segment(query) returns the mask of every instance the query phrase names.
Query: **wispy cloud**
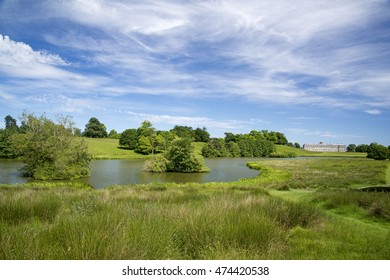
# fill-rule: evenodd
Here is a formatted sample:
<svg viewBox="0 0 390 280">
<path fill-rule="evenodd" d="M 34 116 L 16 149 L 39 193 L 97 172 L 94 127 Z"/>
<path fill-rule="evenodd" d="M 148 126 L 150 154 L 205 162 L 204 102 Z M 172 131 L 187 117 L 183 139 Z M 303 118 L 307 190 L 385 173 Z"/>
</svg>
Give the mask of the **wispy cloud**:
<svg viewBox="0 0 390 280">
<path fill-rule="evenodd" d="M 102 0 L 37 1 L 5 0 L 0 5 L 0 21 L 5 27 L 11 22 L 14 27 L 0 37 L 0 72 L 3 83 L 0 98 L 22 95 L 25 100 L 43 105 L 43 101 L 32 97 L 47 96 L 54 99 L 60 110 L 81 112 L 94 108 L 121 109 L 126 106 L 138 114 L 148 111 L 143 109 L 133 110 L 135 99 L 143 96 L 149 100 L 160 97 L 193 101 L 204 100 L 205 106 L 211 107 L 210 103 L 228 99 L 235 104 L 267 106 L 302 106 L 316 110 L 364 112 L 373 115 L 385 114 L 390 109 L 389 42 L 390 30 L 388 26 L 389 3 L 385 0 L 342 0 L 335 2 L 324 0 L 313 1 L 305 0 L 299 2 L 264 0 L 168 1 L 148 0 L 142 1 Z M 246 121 L 236 124 L 231 120 L 220 120 L 216 117 L 176 116 L 168 110 L 150 113 L 156 122 L 205 123 L 217 128 L 246 125 Z M 319 136 L 326 135 L 327 131 L 315 131 Z M 111 98 L 118 98 L 121 103 L 110 102 Z M 18 29 L 21 35 L 12 38 Z"/>
</svg>

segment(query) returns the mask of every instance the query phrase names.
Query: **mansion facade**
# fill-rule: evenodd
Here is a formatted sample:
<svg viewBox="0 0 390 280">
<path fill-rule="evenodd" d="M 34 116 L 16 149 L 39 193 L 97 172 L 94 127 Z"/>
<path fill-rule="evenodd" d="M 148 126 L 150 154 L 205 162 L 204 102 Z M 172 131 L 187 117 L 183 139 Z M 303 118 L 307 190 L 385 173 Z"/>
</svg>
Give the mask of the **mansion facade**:
<svg viewBox="0 0 390 280">
<path fill-rule="evenodd" d="M 328 144 L 321 142 L 318 144 L 305 144 L 303 145 L 303 149 L 305 150 L 317 152 L 346 152 L 347 150 L 347 146 L 343 144 Z"/>
</svg>

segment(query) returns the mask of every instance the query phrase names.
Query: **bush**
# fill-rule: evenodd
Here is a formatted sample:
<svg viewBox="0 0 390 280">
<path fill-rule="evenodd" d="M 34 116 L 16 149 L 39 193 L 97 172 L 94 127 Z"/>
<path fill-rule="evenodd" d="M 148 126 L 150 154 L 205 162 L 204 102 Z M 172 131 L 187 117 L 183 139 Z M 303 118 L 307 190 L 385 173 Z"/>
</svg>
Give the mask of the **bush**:
<svg viewBox="0 0 390 280">
<path fill-rule="evenodd" d="M 88 153 L 88 147 L 84 140 L 76 137 L 72 133 L 72 123 L 66 118 L 61 120 L 60 124 L 56 124 L 43 116 L 37 119 L 34 115 L 24 113 L 23 117 L 25 125 L 25 133 L 21 134 L 14 134 L 12 137 L 12 146 L 14 151 L 26 165 L 22 168 L 25 175 L 38 179 L 71 179 L 85 177 L 90 174 L 89 164 L 91 159 Z"/>
<path fill-rule="evenodd" d="M 155 156 L 154 158 L 149 160 L 145 161 L 144 168 L 145 171 L 157 173 L 162 173 L 167 171 L 167 166 L 169 162 L 167 159 L 162 156 Z"/>
</svg>

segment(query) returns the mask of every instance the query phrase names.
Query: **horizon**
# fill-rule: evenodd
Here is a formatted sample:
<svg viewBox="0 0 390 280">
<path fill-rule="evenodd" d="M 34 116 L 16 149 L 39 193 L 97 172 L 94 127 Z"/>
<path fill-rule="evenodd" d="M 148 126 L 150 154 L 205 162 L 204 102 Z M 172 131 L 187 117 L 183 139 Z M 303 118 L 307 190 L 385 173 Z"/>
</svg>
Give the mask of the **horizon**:
<svg viewBox="0 0 390 280">
<path fill-rule="evenodd" d="M 390 10 L 390 3 L 384 0 L 364 1 L 343 0 L 336 3 L 320 0 L 315 2 L 301 1 L 295 5 L 288 1 L 232 1 L 228 0 L 183 2 L 178 0 L 166 1 L 147 0 L 140 3 L 120 0 L 46 1 L 5 0 L 0 3 L 0 100 L 2 119 L 8 114 L 18 120 L 24 109 L 38 116 L 44 114 L 53 121 L 58 114 L 72 116 L 76 127 L 83 131 L 89 119 L 95 117 L 106 126 L 108 132 L 113 128 L 119 133 L 126 129 L 139 127 L 142 121 L 149 120 L 157 130 L 170 130 L 176 125 L 206 128 L 212 137 L 224 137 L 225 132 L 240 134 L 264 130 L 282 132 L 291 143 L 310 144 L 318 143 L 367 144 L 375 142 L 386 146 L 390 145 Z"/>
</svg>

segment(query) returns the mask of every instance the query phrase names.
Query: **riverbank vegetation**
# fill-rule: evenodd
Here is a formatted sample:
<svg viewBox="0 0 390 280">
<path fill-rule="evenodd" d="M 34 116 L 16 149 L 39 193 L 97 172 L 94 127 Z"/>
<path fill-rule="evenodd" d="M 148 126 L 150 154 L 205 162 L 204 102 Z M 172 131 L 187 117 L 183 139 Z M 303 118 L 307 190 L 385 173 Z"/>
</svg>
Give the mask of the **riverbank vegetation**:
<svg viewBox="0 0 390 280">
<path fill-rule="evenodd" d="M 390 259 L 390 223 L 389 216 L 390 192 L 369 192 L 366 187 L 390 184 L 386 179 L 389 169 L 389 162 L 350 158 L 336 159 L 265 160 L 249 164 L 254 168 L 260 169 L 260 174 L 255 178 L 226 183 L 187 184 L 157 183 L 145 185 L 113 186 L 100 190 L 86 188 L 22 186 L 0 186 L 0 259 Z"/>
<path fill-rule="evenodd" d="M 58 125 L 44 116 L 36 117 L 32 114 L 24 113 L 22 117 L 23 127 L 23 131 L 19 131 L 12 134 L 10 138 L 12 144 L 11 147 L 14 154 L 25 164 L 22 169 L 23 173 L 27 176 L 36 179 L 46 180 L 51 179 L 74 179 L 88 176 L 90 172 L 89 164 L 91 159 L 88 153 L 88 148 L 84 140 L 73 135 L 72 122 L 67 118 L 63 118 L 59 120 Z"/>
</svg>

